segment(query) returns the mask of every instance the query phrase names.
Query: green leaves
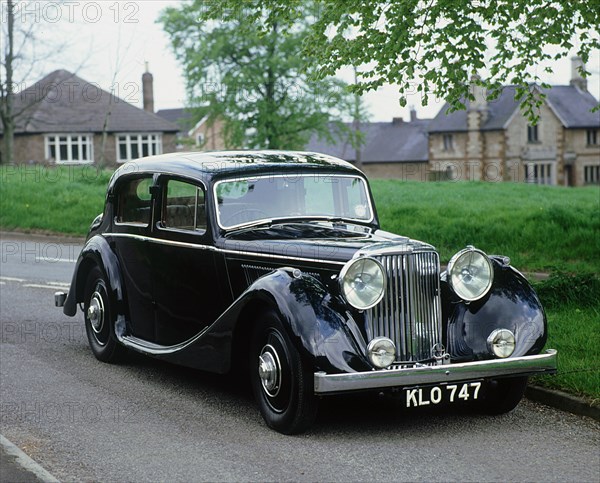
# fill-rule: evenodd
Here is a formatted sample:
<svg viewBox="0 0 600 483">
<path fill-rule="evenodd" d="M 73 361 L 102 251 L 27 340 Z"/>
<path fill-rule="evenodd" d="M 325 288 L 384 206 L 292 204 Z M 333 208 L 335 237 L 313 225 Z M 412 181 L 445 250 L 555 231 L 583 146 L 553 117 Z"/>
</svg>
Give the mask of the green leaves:
<svg viewBox="0 0 600 483">
<path fill-rule="evenodd" d="M 585 63 L 593 51 L 598 56 L 599 43 L 600 11 L 596 2 L 563 0 L 408 0 L 390 2 L 386 0 L 315 0 L 317 13 L 303 45 L 312 62 L 311 75 L 319 79 L 335 74 L 339 69 L 348 66 L 357 67 L 361 73 L 354 92 L 363 92 L 374 89 L 387 82 L 400 85 L 401 105 L 406 103 L 405 92 L 411 92 L 412 85 L 417 84 L 426 105 L 429 95 L 448 100 L 454 110 L 464 107 L 462 101 L 468 97 L 469 78 L 473 70 L 483 76 L 482 83 L 491 92 L 497 91 L 499 86 L 511 83 L 523 89 L 540 80 L 535 71 L 544 61 L 566 57 L 576 44 L 578 53 Z M 266 2 L 251 2 L 264 18 L 265 29 L 274 22 L 295 18 L 302 10 L 302 2 L 283 0 L 270 0 Z M 523 95 L 523 109 L 535 121 L 536 99 L 530 95 Z M 241 2 L 231 0 L 223 2 L 229 5 Z M 546 73 L 553 70 L 544 66 Z"/>
<path fill-rule="evenodd" d="M 320 52 L 310 50 L 304 42 L 311 36 L 307 25 L 315 20 L 314 4 L 292 0 L 284 5 L 276 1 L 237 1 L 207 2 L 197 0 L 166 9 L 159 20 L 171 39 L 173 48 L 184 69 L 189 100 L 193 108 L 200 109 L 209 114 L 209 122 L 220 118 L 224 120 L 226 143 L 232 147 L 291 149 L 303 148 L 313 132 L 325 134 L 329 131 L 329 123 L 351 115 L 354 98 L 341 81 L 321 74 L 317 59 Z"/>
</svg>

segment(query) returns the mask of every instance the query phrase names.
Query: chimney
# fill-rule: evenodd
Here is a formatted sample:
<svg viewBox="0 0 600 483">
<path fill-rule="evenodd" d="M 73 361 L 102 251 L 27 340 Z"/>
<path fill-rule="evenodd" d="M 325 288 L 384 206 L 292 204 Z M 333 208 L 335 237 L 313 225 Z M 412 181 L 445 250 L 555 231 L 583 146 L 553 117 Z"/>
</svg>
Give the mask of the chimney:
<svg viewBox="0 0 600 483">
<path fill-rule="evenodd" d="M 417 120 L 417 113 L 414 107 L 415 106 L 411 106 L 410 109 L 410 122 L 413 122 Z"/>
<path fill-rule="evenodd" d="M 470 101 L 468 111 L 477 111 L 480 113 L 479 120 L 481 126 L 487 120 L 488 114 L 488 108 L 486 88 L 478 84 L 482 77 L 474 73 L 471 77 L 470 86 L 470 93 L 475 99 Z"/>
<path fill-rule="evenodd" d="M 146 72 L 142 76 L 143 107 L 144 110 L 150 112 L 154 112 L 153 84 L 153 78 L 152 74 L 148 70 L 148 62 L 146 62 L 145 65 Z"/>
<path fill-rule="evenodd" d="M 587 79 L 583 78 L 579 70 L 585 71 L 585 65 L 582 60 L 580 56 L 575 56 L 571 58 L 571 76 L 570 85 L 577 87 L 583 91 L 587 91 Z"/>
<path fill-rule="evenodd" d="M 401 117 L 393 117 L 392 122 L 393 125 L 398 125 L 403 123 L 403 118 Z"/>
</svg>

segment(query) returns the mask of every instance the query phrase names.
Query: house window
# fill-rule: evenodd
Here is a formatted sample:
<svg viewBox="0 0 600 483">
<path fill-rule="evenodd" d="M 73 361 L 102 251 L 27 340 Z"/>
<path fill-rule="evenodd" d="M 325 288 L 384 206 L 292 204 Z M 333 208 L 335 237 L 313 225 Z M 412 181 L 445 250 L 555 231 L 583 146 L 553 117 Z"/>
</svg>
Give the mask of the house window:
<svg viewBox="0 0 600 483">
<path fill-rule="evenodd" d="M 117 137 L 117 160 L 121 163 L 134 159 L 142 157 L 160 154 L 162 153 L 162 138 L 160 134 L 119 134 Z"/>
<path fill-rule="evenodd" d="M 539 142 L 538 133 L 538 125 L 528 125 L 528 132 L 527 130 L 528 138 L 528 142 L 531 143 L 535 143 Z"/>
<path fill-rule="evenodd" d="M 58 164 L 71 163 L 93 163 L 93 144 L 91 135 L 84 135 L 58 134 L 56 135 L 47 135 L 45 138 L 45 143 L 46 159 L 52 160 Z"/>
<path fill-rule="evenodd" d="M 584 183 L 591 185 L 596 185 L 600 184 L 600 165 L 589 165 L 584 167 Z"/>
<path fill-rule="evenodd" d="M 196 137 L 196 144 L 197 146 L 201 146 L 203 145 L 205 140 L 204 135 L 203 133 L 198 133 Z"/>
<path fill-rule="evenodd" d="M 595 129 L 588 129 L 587 132 L 587 145 L 597 145 L 598 143 L 598 131 Z"/>
<path fill-rule="evenodd" d="M 443 137 L 443 147 L 444 151 L 450 151 L 454 149 L 453 144 L 453 135 L 451 134 L 444 134 Z"/>
<path fill-rule="evenodd" d="M 525 181 L 532 184 L 551 185 L 555 185 L 555 162 L 542 161 L 544 162 L 529 162 L 525 164 Z"/>
</svg>

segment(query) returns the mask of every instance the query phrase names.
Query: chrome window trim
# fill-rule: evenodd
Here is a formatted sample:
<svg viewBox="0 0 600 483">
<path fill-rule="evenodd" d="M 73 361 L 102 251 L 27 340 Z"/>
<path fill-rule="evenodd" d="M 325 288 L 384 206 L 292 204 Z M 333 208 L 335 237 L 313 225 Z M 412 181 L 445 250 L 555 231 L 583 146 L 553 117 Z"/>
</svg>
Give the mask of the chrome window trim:
<svg viewBox="0 0 600 483">
<path fill-rule="evenodd" d="M 255 176 L 249 176 L 219 180 L 213 185 L 213 193 L 217 223 L 220 229 L 225 230 L 230 230 L 263 221 L 269 221 L 270 218 L 259 219 L 244 223 L 226 227 L 221 224 L 217 191 L 218 186 L 222 183 L 255 180 L 269 178 L 289 178 L 291 179 L 317 177 L 356 178 L 362 182 L 367 196 L 367 201 L 371 215 L 369 219 L 365 219 L 347 218 L 348 221 L 360 224 L 371 223 L 374 221 L 374 211 L 371 200 L 370 192 L 367 181 L 363 177 L 356 175 L 328 173 L 316 173 L 302 173 L 274 174 Z M 336 216 L 316 215 L 306 217 L 307 220 L 321 220 L 326 221 L 330 218 L 334 218 Z M 297 220 L 303 217 L 295 216 L 288 217 L 277 217 L 277 220 L 285 221 L 287 219 Z"/>
</svg>

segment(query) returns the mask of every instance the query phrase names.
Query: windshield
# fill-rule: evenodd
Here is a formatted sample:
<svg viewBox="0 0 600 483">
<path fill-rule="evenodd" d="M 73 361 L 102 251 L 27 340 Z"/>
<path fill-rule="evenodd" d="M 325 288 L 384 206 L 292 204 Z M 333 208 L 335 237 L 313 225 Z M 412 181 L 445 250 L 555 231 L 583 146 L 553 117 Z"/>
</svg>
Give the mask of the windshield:
<svg viewBox="0 0 600 483">
<path fill-rule="evenodd" d="M 226 229 L 255 223 L 264 220 L 292 218 L 321 219 L 341 218 L 350 221 L 355 220 L 363 223 L 373 221 L 373 215 L 365 181 L 359 177 L 323 174 L 283 175 L 221 181 L 216 184 L 215 189 L 219 225 Z"/>
</svg>

